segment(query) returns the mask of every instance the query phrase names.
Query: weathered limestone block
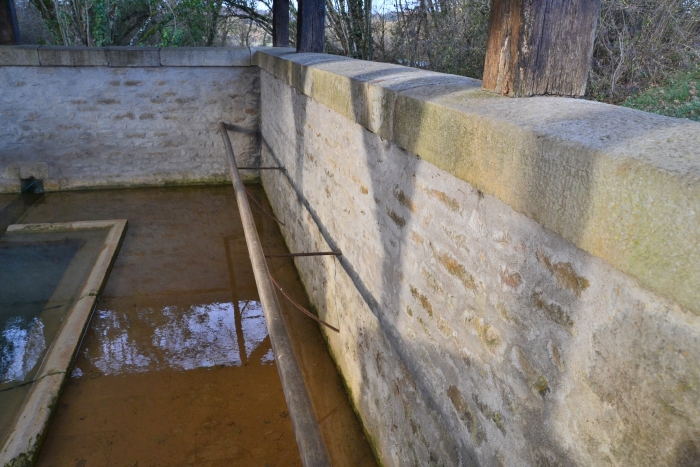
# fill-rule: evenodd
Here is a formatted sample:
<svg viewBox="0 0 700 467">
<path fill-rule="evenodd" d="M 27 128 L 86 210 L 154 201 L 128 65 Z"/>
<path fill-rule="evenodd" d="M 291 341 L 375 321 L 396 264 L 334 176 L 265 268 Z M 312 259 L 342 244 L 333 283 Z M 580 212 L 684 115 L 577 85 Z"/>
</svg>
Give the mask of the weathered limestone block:
<svg viewBox="0 0 700 467">
<path fill-rule="evenodd" d="M 40 66 L 38 51 L 40 46 L 36 45 L 19 45 L 17 46 L 0 46 L 0 66 Z"/>
<path fill-rule="evenodd" d="M 6 166 L 2 174 L 0 174 L 0 178 L 7 180 L 12 180 L 16 182 L 20 179 L 24 179 L 32 177 L 40 179 L 48 178 L 48 167 L 46 163 L 40 162 L 36 162 L 34 163 L 17 163 Z"/>
<path fill-rule="evenodd" d="M 156 67 L 160 66 L 160 48 L 156 47 L 107 47 L 109 67 Z"/>
<path fill-rule="evenodd" d="M 71 47 L 43 46 L 38 50 L 41 66 L 108 66 L 107 48 L 93 47 Z"/>
<path fill-rule="evenodd" d="M 513 160 L 520 161 L 519 180 L 490 168 L 488 173 L 450 172 L 400 146 L 401 131 L 430 148 L 449 149 L 447 143 L 432 141 L 422 126 L 398 126 L 401 119 L 420 121 L 401 101 L 406 93 L 431 92 L 416 80 L 396 94 L 392 142 L 380 136 L 381 124 L 369 131 L 346 96 L 335 98 L 316 77 L 332 72 L 276 63 L 271 72 L 261 71 L 263 164 L 286 166 L 285 173 L 263 173 L 264 185 L 291 251 L 342 250 L 341 258 L 303 258 L 295 262 L 319 317 L 341 328 L 339 334 L 327 332 L 329 346 L 377 453 L 384 465 L 476 465 L 487 466 L 588 465 L 691 466 L 700 456 L 700 316 L 672 295 L 665 296 L 525 214 L 465 179 L 482 180 L 487 174 L 502 181 L 551 180 L 552 188 L 532 184 L 528 192 L 510 188 L 534 203 L 534 197 L 562 193 L 572 203 L 577 180 L 587 177 L 589 193 L 614 190 L 609 196 L 644 203 L 649 194 L 632 185 L 613 186 L 605 177 L 623 180 L 628 174 L 605 164 L 607 147 L 591 154 L 565 138 L 569 108 L 536 105 L 532 115 L 512 115 L 521 109 L 501 108 L 477 90 L 473 96 L 471 140 L 459 122 L 428 113 L 423 124 L 436 132 L 451 124 L 454 143 L 487 150 L 480 138 L 490 138 L 500 159 L 492 161 L 505 171 Z M 693 147 L 669 161 L 649 159 L 645 143 L 631 142 L 640 160 L 628 167 L 641 180 L 650 178 L 642 164 L 673 165 L 691 183 Z M 663 218 L 693 238 L 685 222 L 693 222 L 692 213 L 674 210 L 675 202 L 667 202 Z M 528 166 L 538 153 L 520 153 L 527 138 L 534 138 L 530 151 L 563 156 L 563 161 Z M 563 136 L 535 133 L 536 112 Z M 350 92 L 361 85 L 339 77 L 336 93 Z M 680 282 L 697 273 L 697 264 L 683 263 Z M 691 252 L 676 238 L 675 262 Z M 474 150 L 471 170 L 481 170 L 486 161 Z M 346 60 L 318 62 L 313 67 L 345 67 Z M 561 205 L 557 211 L 563 218 L 580 211 Z M 443 112 L 458 104 L 444 97 Z M 458 155 L 443 159 L 460 168 Z M 556 178 L 575 167 L 577 176 Z M 529 127 L 513 124 L 513 119 L 527 120 Z M 624 157 L 631 157 L 628 149 L 616 145 Z M 632 239 L 604 239 L 621 245 Z M 514 139 L 494 138 L 514 131 Z M 322 104 L 306 92 L 329 100 Z M 686 131 L 685 122 L 677 122 L 678 131 Z M 608 210 L 632 209 L 611 204 Z M 586 145 L 591 135 L 577 135 Z M 681 193 L 677 180 L 675 185 L 669 192 Z M 637 235 L 628 225 L 627 236 Z"/>
<path fill-rule="evenodd" d="M 160 65 L 166 66 L 251 66 L 250 49 L 247 47 L 237 47 L 233 48 L 225 47 L 165 47 L 160 49 Z"/>
</svg>

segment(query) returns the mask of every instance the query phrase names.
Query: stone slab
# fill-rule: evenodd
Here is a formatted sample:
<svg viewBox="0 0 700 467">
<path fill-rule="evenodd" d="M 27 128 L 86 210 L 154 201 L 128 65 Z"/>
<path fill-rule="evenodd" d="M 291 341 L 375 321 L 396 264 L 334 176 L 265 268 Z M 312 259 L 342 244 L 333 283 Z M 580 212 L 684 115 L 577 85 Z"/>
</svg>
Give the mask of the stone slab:
<svg viewBox="0 0 700 467">
<path fill-rule="evenodd" d="M 18 46 L 0 46 L 0 66 L 40 66 L 40 63 L 38 53 L 39 45 L 20 45 Z"/>
<path fill-rule="evenodd" d="M 110 67 L 159 67 L 160 63 L 159 48 L 155 47 L 107 47 L 108 61 Z"/>
<path fill-rule="evenodd" d="M 66 47 L 44 46 L 39 48 L 38 53 L 41 66 L 70 66 L 74 67 L 95 66 L 108 66 L 108 56 L 107 49 L 95 47 Z"/>
<path fill-rule="evenodd" d="M 164 47 L 160 51 L 160 64 L 163 66 L 205 66 L 212 67 L 235 66 L 251 66 L 251 55 L 250 48 L 245 47 Z"/>
</svg>

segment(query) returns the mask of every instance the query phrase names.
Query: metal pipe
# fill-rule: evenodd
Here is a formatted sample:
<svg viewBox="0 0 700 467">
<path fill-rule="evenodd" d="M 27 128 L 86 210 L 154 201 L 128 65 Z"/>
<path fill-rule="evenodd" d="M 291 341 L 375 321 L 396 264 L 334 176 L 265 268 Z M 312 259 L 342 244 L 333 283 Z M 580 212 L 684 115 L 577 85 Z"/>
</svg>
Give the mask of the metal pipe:
<svg viewBox="0 0 700 467">
<path fill-rule="evenodd" d="M 254 274 L 277 366 L 292 422 L 303 465 L 307 467 L 330 467 L 330 461 L 312 405 L 284 323 L 279 304 L 272 283 L 246 194 L 237 166 L 226 126 L 222 121 L 219 128 L 227 151 L 231 176 Z"/>
</svg>

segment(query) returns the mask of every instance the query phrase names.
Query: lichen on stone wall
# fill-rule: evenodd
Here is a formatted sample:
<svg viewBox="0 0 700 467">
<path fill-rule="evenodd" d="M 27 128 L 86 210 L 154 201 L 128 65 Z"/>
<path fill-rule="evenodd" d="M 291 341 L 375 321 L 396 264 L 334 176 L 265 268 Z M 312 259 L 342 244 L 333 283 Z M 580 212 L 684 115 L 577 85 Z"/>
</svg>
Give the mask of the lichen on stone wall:
<svg viewBox="0 0 700 467">
<path fill-rule="evenodd" d="M 342 337 L 329 336 L 329 345 L 349 385 L 378 456 L 388 465 L 645 465 L 676 467 L 696 454 L 700 399 L 698 340 L 700 323 L 692 313 L 656 293 L 488 194 L 376 135 L 263 71 L 263 134 L 316 215 L 328 239 L 344 252 L 342 268 L 300 271 L 312 300 L 328 308 L 348 330 Z M 322 234 L 294 223 L 285 234 L 299 251 L 318 246 L 306 240 L 322 238 Z M 302 217 L 284 193 L 269 196 L 274 206 Z M 264 183 L 267 191 L 277 190 L 271 173 Z M 307 123 L 302 127 L 293 119 L 302 112 Z"/>
</svg>

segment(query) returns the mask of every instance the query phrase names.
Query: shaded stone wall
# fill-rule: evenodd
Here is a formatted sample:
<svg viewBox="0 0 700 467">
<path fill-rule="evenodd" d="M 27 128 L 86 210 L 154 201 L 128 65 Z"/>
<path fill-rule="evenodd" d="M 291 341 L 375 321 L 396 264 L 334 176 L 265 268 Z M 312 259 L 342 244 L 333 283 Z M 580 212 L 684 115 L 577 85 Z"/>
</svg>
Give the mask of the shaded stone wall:
<svg viewBox="0 0 700 467">
<path fill-rule="evenodd" d="M 104 187 L 151 186 L 169 184 L 222 183 L 229 179 L 227 160 L 217 125 L 222 120 L 256 131 L 259 127 L 259 73 L 257 67 L 250 67 L 250 49 L 195 49 L 91 48 L 13 47 L 0 50 L 0 192 L 15 192 L 20 190 L 20 178 L 42 178 L 47 190 Z M 236 139 L 235 151 L 242 164 L 255 165 L 259 154 L 259 142 L 256 136 L 248 134 Z"/>
<path fill-rule="evenodd" d="M 568 100 L 533 99 L 514 101 L 483 94 L 473 80 L 315 54 L 285 55 L 278 51 L 259 51 L 253 59 L 261 68 L 262 164 L 286 166 L 287 171 L 263 173 L 263 182 L 291 251 L 343 250 L 342 257 L 297 258 L 296 263 L 318 315 L 340 329 L 340 334 L 323 331 L 379 458 L 384 465 L 546 466 L 595 465 L 660 466 L 696 465 L 700 456 L 700 316 L 695 300 L 699 265 L 691 259 L 698 244 L 700 125 L 599 104 Z M 673 246 L 648 264 L 645 276 L 626 255 L 645 253 L 633 245 L 658 242 L 648 255 Z M 660 221 L 680 231 L 669 235 L 665 229 L 647 230 Z M 596 242 L 586 234 L 597 231 Z M 601 235 L 616 229 L 619 235 Z"/>
</svg>

